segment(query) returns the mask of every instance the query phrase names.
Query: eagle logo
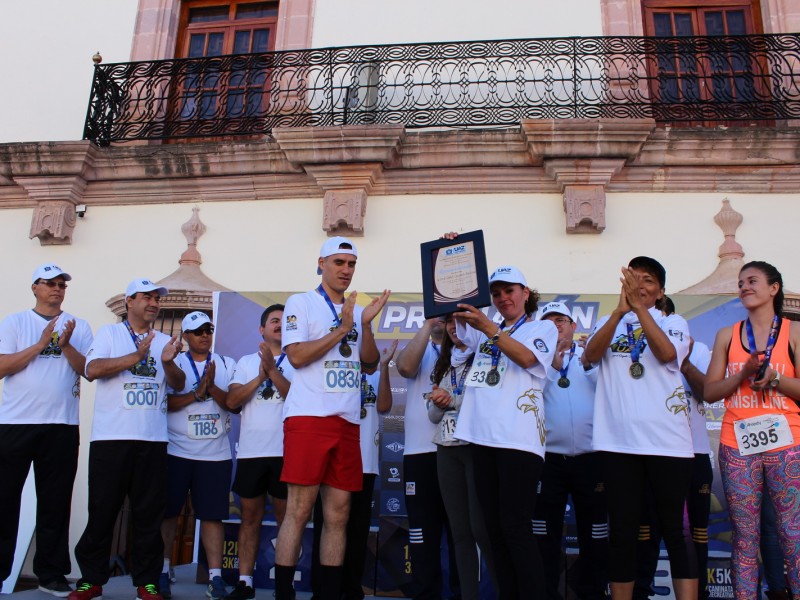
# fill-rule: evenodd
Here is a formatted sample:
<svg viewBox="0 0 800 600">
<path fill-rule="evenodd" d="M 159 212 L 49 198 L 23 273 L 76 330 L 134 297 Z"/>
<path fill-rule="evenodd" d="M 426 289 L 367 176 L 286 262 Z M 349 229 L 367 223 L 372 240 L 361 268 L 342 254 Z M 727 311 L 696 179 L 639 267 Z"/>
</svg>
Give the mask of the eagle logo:
<svg viewBox="0 0 800 600">
<path fill-rule="evenodd" d="M 678 415 L 683 412 L 688 418 L 689 414 L 689 400 L 686 392 L 683 386 L 679 386 L 675 390 L 665 401 L 666 408 L 675 415 Z"/>
<path fill-rule="evenodd" d="M 546 436 L 546 430 L 541 408 L 542 402 L 542 391 L 540 390 L 531 388 L 518 397 L 516 407 L 524 413 L 533 412 L 536 419 L 537 427 L 541 444 L 544 445 Z"/>
</svg>

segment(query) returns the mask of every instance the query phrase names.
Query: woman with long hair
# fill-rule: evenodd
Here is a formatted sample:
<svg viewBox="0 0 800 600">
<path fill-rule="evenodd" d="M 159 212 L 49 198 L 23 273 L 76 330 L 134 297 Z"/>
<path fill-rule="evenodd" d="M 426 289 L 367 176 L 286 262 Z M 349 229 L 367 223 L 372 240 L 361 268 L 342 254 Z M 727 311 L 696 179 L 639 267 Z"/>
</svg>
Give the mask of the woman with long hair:
<svg viewBox="0 0 800 600">
<path fill-rule="evenodd" d="M 466 379 L 474 360 L 474 355 L 456 335 L 456 325 L 451 314 L 445 320 L 445 335 L 432 373 L 433 389 L 428 395 L 428 414 L 431 421 L 437 426 L 433 441 L 437 446 L 437 469 L 440 489 L 451 530 L 458 569 L 462 600 L 480 600 L 479 582 L 480 564 L 476 543 L 480 548 L 490 574 L 493 570 L 485 524 L 478 503 L 474 475 L 472 446 L 466 442 L 455 439 L 454 435 L 462 403 Z M 452 366 L 451 361 L 454 352 L 463 356 L 458 359 L 458 366 Z"/>
<path fill-rule="evenodd" d="M 719 463 L 733 531 L 732 566 L 734 595 L 737 600 L 755 599 L 758 581 L 759 526 L 764 489 L 775 506 L 779 537 L 788 569 L 788 580 L 793 597 L 800 597 L 800 406 L 800 383 L 797 358 L 800 325 L 782 317 L 784 295 L 782 277 L 775 267 L 763 261 L 753 261 L 744 265 L 738 275 L 739 298 L 748 314 L 744 321 L 722 329 L 717 334 L 705 386 L 706 401 L 713 402 L 724 398 L 726 410 L 720 434 Z"/>
<path fill-rule="evenodd" d="M 537 543 L 532 531 L 536 493 L 544 456 L 545 432 L 543 390 L 547 367 L 551 364 L 557 341 L 557 330 L 552 322 L 533 320 L 539 294 L 529 288 L 522 273 L 514 266 L 497 268 L 489 278 L 492 302 L 503 320 L 499 325 L 475 307 L 459 303 L 459 312 L 454 313 L 457 336 L 475 357 L 465 382 L 465 392 L 454 437 L 472 444 L 478 500 L 486 523 L 500 600 L 539 600 L 545 597 L 543 569 Z M 457 355 L 452 364 L 459 364 Z"/>
</svg>

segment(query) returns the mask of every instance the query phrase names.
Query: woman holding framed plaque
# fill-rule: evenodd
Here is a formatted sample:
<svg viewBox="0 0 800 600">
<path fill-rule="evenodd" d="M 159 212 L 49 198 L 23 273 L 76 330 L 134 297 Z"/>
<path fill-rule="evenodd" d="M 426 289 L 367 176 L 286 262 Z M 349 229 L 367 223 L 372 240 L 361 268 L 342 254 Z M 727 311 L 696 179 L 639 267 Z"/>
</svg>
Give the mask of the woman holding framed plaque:
<svg viewBox="0 0 800 600">
<path fill-rule="evenodd" d="M 755 260 L 744 265 L 738 275 L 739 298 L 748 315 L 744 321 L 722 329 L 717 334 L 705 384 L 706 401 L 713 402 L 724 398 L 726 409 L 720 435 L 719 462 L 733 533 L 731 561 L 734 595 L 737 600 L 756 597 L 758 581 L 759 524 L 764 491 L 768 492 L 776 511 L 779 539 L 787 565 L 788 581 L 793 598 L 800 597 L 800 406 L 800 381 L 797 377 L 800 346 L 800 325 L 782 317 L 784 293 L 781 274 L 770 264 Z"/>
<path fill-rule="evenodd" d="M 670 562 L 676 600 L 696 600 L 698 582 L 697 563 L 683 530 L 684 505 L 690 485 L 694 455 L 689 416 L 690 404 L 681 379 L 680 367 L 689 352 L 690 340 L 687 322 L 678 315 L 664 316 L 654 305 L 664 294 L 666 271 L 659 262 L 649 257 L 639 256 L 622 269 L 620 300 L 613 312 L 599 320 L 588 341 L 584 356 L 588 362 L 599 365 L 594 411 L 593 446 L 601 455 L 609 518 L 609 558 L 608 573 L 613 600 L 628 600 L 632 597 L 636 575 L 636 551 L 641 511 L 646 490 L 651 489 Z"/>
<path fill-rule="evenodd" d="M 543 391 L 547 367 L 551 364 L 558 337 L 557 329 L 550 321 L 533 321 L 539 295 L 528 287 L 525 278 L 515 266 L 497 268 L 489 278 L 492 303 L 503 320 L 499 325 L 480 310 L 468 304 L 458 304 L 458 312 L 454 313 L 457 336 L 467 348 L 467 352 L 454 353 L 452 364 L 456 367 L 474 352 L 474 358 L 465 382 L 465 390 L 454 438 L 472 443 L 475 482 L 479 504 L 485 520 L 500 600 L 513 599 L 539 600 L 545 598 L 543 569 L 537 543 L 531 527 L 539 478 L 544 458 L 545 433 Z"/>
</svg>

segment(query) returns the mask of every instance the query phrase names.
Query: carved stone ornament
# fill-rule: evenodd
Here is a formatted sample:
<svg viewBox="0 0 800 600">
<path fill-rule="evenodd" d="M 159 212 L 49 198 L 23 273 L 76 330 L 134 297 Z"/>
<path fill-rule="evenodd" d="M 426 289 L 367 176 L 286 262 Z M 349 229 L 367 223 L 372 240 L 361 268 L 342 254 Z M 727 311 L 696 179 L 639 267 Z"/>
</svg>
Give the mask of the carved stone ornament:
<svg viewBox="0 0 800 600">
<path fill-rule="evenodd" d="M 58 200 L 39 202 L 35 209 L 31 224 L 30 239 L 38 237 L 41 245 L 58 245 L 71 244 L 73 231 L 76 223 L 75 205 L 69 201 Z"/>
<path fill-rule="evenodd" d="M 348 190 L 330 190 L 324 193 L 323 229 L 331 236 L 341 235 L 346 236 L 364 236 L 364 220 L 368 195 L 364 189 L 350 189 Z"/>
<path fill-rule="evenodd" d="M 569 185 L 564 188 L 563 198 L 566 217 L 566 232 L 571 234 L 580 233 L 600 233 L 606 228 L 605 215 L 605 191 L 603 185 Z"/>
</svg>

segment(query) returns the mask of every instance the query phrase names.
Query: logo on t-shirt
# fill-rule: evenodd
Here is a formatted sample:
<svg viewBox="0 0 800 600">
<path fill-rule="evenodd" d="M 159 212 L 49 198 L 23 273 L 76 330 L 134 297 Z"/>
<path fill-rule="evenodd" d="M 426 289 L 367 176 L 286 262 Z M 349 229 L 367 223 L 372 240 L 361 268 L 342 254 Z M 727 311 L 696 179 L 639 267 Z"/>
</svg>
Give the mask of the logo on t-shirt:
<svg viewBox="0 0 800 600">
<path fill-rule="evenodd" d="M 45 357 L 60 357 L 62 354 L 62 350 L 59 344 L 59 335 L 57 331 L 52 331 L 51 338 L 47 346 L 40 354 L 40 356 Z"/>
<path fill-rule="evenodd" d="M 296 315 L 286 315 L 286 330 L 289 331 L 297 330 L 297 319 Z"/>
<path fill-rule="evenodd" d="M 531 388 L 517 398 L 517 408 L 525 414 L 532 412 L 536 420 L 537 429 L 539 434 L 540 442 L 543 446 L 545 442 L 546 432 L 542 409 L 543 403 L 542 390 Z"/>
<path fill-rule="evenodd" d="M 149 355 L 148 355 L 145 362 L 138 362 L 128 369 L 135 377 L 151 378 L 156 378 L 157 370 L 155 366 L 155 358 Z"/>
<path fill-rule="evenodd" d="M 683 413 L 688 417 L 689 415 L 689 399 L 683 386 L 679 386 L 674 391 L 666 400 L 665 403 L 666 408 L 671 412 L 676 415 Z"/>
<path fill-rule="evenodd" d="M 610 348 L 613 353 L 631 354 L 631 350 L 628 338 L 627 333 L 621 333 L 611 344 Z M 634 339 L 638 342 L 644 333 L 640 325 L 638 328 L 634 329 L 633 333 Z M 641 350 L 642 354 L 647 347 L 647 341 L 645 338 Z"/>
</svg>

